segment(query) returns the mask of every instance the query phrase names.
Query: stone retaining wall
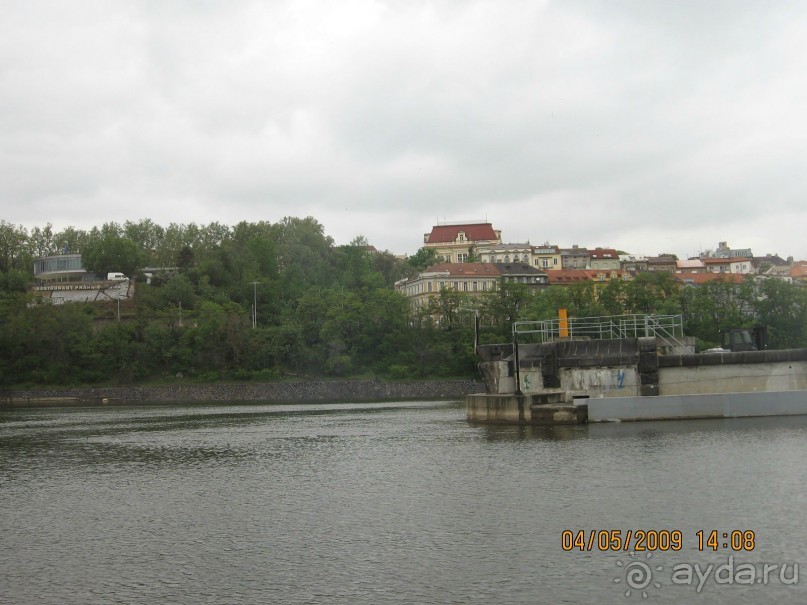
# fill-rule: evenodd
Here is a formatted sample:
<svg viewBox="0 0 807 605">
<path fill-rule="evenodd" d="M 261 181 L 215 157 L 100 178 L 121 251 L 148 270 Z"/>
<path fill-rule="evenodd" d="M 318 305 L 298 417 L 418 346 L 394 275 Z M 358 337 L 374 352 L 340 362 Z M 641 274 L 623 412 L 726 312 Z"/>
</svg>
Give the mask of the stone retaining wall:
<svg viewBox="0 0 807 605">
<path fill-rule="evenodd" d="M 133 402 L 254 401 L 283 402 L 368 401 L 463 398 L 470 393 L 485 391 L 483 383 L 473 380 L 407 381 L 384 382 L 375 380 L 347 381 L 322 381 L 198 385 L 194 384 L 157 387 L 142 386 L 120 387 L 44 389 L 9 391 L 0 392 L 0 405 L 21 405 L 44 403 L 71 405 L 77 403 L 97 404 L 106 399 L 112 402 Z"/>
</svg>

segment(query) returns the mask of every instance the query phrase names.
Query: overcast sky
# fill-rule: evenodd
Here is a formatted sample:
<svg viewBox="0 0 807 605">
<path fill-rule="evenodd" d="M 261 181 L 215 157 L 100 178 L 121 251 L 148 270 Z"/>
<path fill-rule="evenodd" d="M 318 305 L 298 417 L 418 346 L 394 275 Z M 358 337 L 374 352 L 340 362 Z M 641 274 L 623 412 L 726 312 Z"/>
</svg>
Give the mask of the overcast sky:
<svg viewBox="0 0 807 605">
<path fill-rule="evenodd" d="M 434 223 L 488 219 L 506 241 L 614 247 L 641 254 L 674 253 L 687 257 L 726 240 L 731 247 L 807 259 L 807 2 L 767 1 L 439 1 L 397 0 L 280 1 L 198 0 L 90 1 L 2 0 L 0 12 L 0 218 L 23 226 L 85 227 L 148 217 L 158 224 L 279 220 L 286 216 L 314 216 L 339 245 L 363 234 L 377 248 L 413 254 Z"/>
</svg>

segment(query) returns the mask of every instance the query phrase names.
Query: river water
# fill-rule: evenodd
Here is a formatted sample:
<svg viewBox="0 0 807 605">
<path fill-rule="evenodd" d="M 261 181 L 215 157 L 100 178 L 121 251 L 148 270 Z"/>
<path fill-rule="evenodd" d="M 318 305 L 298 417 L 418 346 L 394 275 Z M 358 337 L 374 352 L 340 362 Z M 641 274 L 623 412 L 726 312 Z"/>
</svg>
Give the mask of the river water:
<svg viewBox="0 0 807 605">
<path fill-rule="evenodd" d="M 525 604 L 546 603 L 806 603 L 807 595 L 807 555 L 807 417 L 608 424 L 543 429 L 468 425 L 460 402 L 409 402 L 378 404 L 289 405 L 203 405 L 7 410 L 0 412 L 0 604 L 177 603 L 381 604 L 435 603 Z M 660 542 L 680 530 L 681 549 L 647 551 L 596 546 L 589 549 L 589 530 L 656 530 Z M 718 530 L 717 551 L 699 549 L 698 530 Z M 584 530 L 582 549 L 563 550 L 563 531 Z M 751 540 L 724 550 L 722 532 Z"/>
</svg>

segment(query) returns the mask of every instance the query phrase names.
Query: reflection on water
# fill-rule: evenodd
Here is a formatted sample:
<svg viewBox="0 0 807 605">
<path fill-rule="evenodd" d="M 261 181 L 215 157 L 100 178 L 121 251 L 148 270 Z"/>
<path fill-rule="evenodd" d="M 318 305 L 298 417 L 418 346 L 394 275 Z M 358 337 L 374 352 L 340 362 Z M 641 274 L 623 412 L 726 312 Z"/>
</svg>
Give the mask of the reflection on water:
<svg viewBox="0 0 807 605">
<path fill-rule="evenodd" d="M 626 552 L 563 552 L 560 539 L 563 529 L 680 529 L 686 538 L 684 551 L 654 553 L 653 564 L 668 570 L 680 562 L 725 563 L 726 553 L 697 552 L 697 529 L 753 529 L 758 537 L 756 551 L 736 554 L 750 561 L 807 561 L 807 531 L 802 522 L 806 502 L 807 417 L 536 427 L 468 425 L 460 403 L 409 402 L 396 404 L 268 405 L 215 405 L 5 410 L 0 420 L 0 603 L 579 603 L 624 602 Z M 696 597 L 715 603 L 806 602 L 803 586 L 712 586 L 706 595 L 668 584 L 651 595 L 659 603 L 687 602 Z"/>
</svg>

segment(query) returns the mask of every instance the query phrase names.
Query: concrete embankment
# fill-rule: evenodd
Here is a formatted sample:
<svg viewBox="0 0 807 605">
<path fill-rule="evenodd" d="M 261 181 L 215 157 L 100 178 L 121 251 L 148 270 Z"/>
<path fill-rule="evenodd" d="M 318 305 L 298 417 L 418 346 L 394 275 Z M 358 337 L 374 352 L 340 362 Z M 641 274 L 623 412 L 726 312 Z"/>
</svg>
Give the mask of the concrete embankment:
<svg viewBox="0 0 807 605">
<path fill-rule="evenodd" d="M 432 399 L 461 399 L 467 395 L 485 389 L 481 382 L 472 380 L 404 381 L 351 380 L 339 381 L 314 380 L 294 382 L 225 384 L 195 384 L 164 386 L 140 386 L 17 390 L 0 392 L 0 406 L 58 405 L 62 406 L 131 403 L 238 401 L 290 402 L 357 402 Z"/>
</svg>

